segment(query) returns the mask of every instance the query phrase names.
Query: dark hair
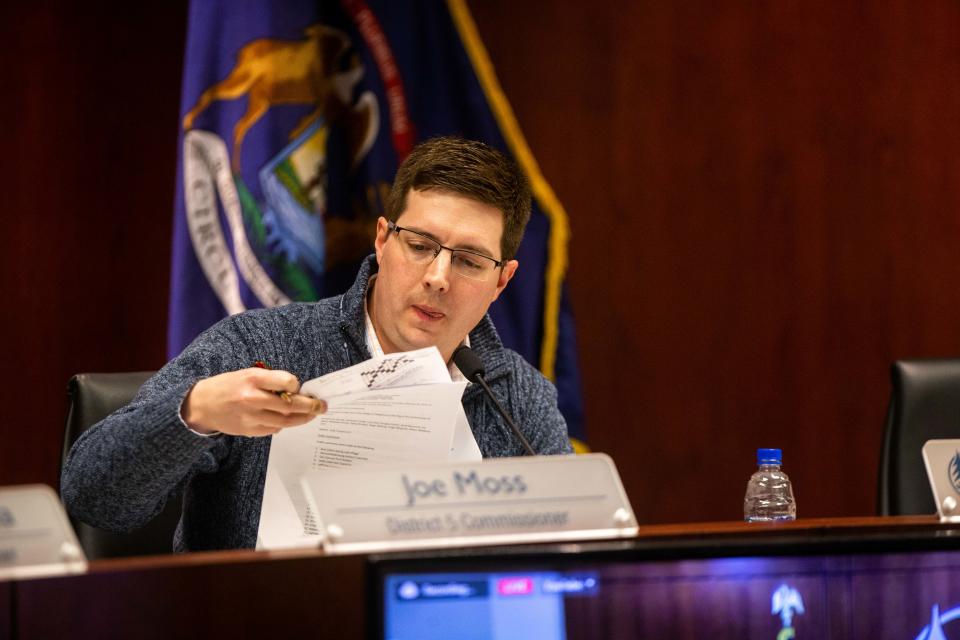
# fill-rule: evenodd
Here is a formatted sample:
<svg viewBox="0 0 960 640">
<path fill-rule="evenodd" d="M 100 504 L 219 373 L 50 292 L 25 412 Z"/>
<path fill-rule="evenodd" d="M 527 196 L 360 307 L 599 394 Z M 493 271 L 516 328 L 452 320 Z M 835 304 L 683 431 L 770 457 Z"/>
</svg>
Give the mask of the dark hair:
<svg viewBox="0 0 960 640">
<path fill-rule="evenodd" d="M 531 212 L 531 194 L 528 180 L 516 163 L 497 150 L 483 143 L 456 137 L 436 137 L 428 140 L 416 146 L 400 166 L 388 196 L 386 211 L 388 219 L 395 222 L 406 208 L 406 196 L 412 188 L 419 191 L 434 189 L 460 195 L 495 207 L 502 212 L 504 225 L 501 241 L 502 260 L 509 260 L 515 257 Z"/>
</svg>

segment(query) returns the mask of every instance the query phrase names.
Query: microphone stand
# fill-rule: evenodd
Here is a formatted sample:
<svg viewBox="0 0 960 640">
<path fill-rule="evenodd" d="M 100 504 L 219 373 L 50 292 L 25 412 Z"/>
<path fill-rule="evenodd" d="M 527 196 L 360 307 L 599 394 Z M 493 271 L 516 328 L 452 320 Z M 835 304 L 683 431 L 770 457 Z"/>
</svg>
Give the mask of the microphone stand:
<svg viewBox="0 0 960 640">
<path fill-rule="evenodd" d="M 488 396 L 493 402 L 496 408 L 508 424 L 522 444 L 528 455 L 535 457 L 536 453 L 528 441 L 494 395 L 484 379 L 483 375 L 479 373 L 475 375 L 475 381 L 480 384 Z"/>
</svg>

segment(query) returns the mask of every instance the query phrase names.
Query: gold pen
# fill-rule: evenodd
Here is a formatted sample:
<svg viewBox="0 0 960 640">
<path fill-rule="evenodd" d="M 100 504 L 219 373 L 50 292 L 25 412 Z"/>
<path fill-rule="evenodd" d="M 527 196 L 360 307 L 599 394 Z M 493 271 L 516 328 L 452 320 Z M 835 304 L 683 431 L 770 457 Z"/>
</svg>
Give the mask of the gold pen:
<svg viewBox="0 0 960 640">
<path fill-rule="evenodd" d="M 272 391 L 277 395 L 289 404 L 292 404 L 292 398 L 290 393 L 285 391 Z M 254 367 L 269 370 L 273 370 L 265 361 L 261 360 L 256 360 L 253 364 Z"/>
</svg>

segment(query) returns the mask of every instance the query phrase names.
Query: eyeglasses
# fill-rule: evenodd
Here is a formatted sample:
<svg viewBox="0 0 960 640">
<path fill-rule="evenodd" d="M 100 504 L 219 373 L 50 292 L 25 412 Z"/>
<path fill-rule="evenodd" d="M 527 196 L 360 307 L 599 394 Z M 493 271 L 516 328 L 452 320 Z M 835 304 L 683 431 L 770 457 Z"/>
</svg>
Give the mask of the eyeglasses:
<svg viewBox="0 0 960 640">
<path fill-rule="evenodd" d="M 485 280 L 498 268 L 503 266 L 504 262 L 496 260 L 488 256 L 464 249 L 453 249 L 444 246 L 424 234 L 401 227 L 392 222 L 388 222 L 388 230 L 396 233 L 404 256 L 410 263 L 425 265 L 431 263 L 440 253 L 442 249 L 451 252 L 451 270 L 458 275 L 475 280 Z"/>
</svg>

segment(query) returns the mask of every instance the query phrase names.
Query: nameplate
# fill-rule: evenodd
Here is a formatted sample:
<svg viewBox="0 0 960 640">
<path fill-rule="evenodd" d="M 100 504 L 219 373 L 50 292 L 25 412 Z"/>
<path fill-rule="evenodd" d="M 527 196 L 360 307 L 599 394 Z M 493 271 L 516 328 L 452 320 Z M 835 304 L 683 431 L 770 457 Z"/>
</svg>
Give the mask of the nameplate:
<svg viewBox="0 0 960 640">
<path fill-rule="evenodd" d="M 0 580 L 9 579 L 30 578 L 86 572 L 87 563 L 57 495 L 50 487 L 43 485 L 0 487 Z"/>
<path fill-rule="evenodd" d="M 637 523 L 612 460 L 603 454 L 488 459 L 472 463 L 447 462 L 348 470 L 314 471 L 302 478 L 302 484 L 310 507 L 319 520 L 323 547 L 329 553 L 360 553 L 422 548 L 633 537 L 637 532 Z"/>
<path fill-rule="evenodd" d="M 940 522 L 960 523 L 960 439 L 926 440 L 921 451 L 931 489 L 937 508 Z"/>
</svg>

